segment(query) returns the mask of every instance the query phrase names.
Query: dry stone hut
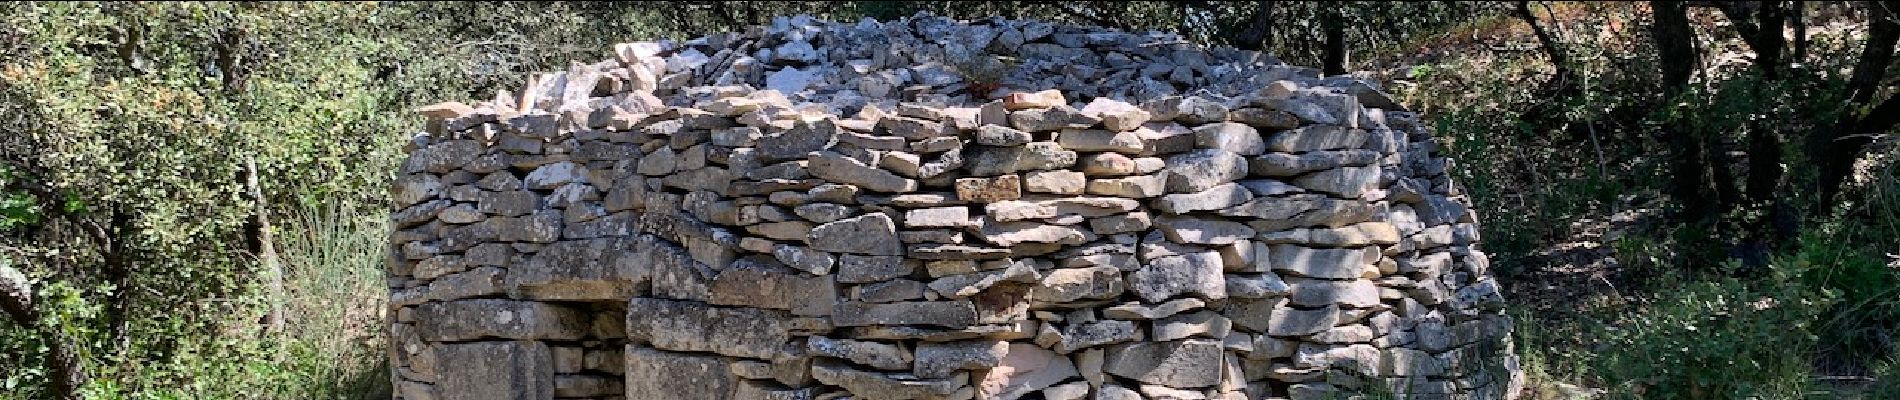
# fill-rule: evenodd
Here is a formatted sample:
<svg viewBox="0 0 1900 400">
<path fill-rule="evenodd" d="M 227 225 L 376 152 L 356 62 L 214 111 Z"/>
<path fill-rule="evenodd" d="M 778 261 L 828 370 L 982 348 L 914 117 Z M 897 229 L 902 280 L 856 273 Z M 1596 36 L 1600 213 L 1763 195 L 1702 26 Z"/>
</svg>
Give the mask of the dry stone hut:
<svg viewBox="0 0 1900 400">
<path fill-rule="evenodd" d="M 841 23 L 794 16 L 742 33 L 615 46 L 615 58 L 537 77 L 525 88 L 471 104 L 445 103 L 420 110 L 430 118 L 394 184 L 390 273 L 393 377 L 398 399 L 872 399 L 1325 399 L 1380 392 L 1410 399 L 1509 399 L 1520 381 L 1506 315 L 1470 210 L 1425 124 L 1370 83 L 1286 65 L 1263 53 L 1194 46 L 1171 36 L 998 19 L 963 22 L 923 14 L 898 21 Z"/>
</svg>

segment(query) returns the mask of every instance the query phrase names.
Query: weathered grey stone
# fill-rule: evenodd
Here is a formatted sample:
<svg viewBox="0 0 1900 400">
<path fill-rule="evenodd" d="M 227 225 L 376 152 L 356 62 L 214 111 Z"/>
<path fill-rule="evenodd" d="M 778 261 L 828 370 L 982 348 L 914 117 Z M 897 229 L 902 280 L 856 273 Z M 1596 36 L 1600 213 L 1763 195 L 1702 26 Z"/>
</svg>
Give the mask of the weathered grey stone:
<svg viewBox="0 0 1900 400">
<path fill-rule="evenodd" d="M 1274 232 L 1261 233 L 1258 237 L 1262 242 L 1272 244 L 1294 244 L 1321 247 L 1359 247 L 1375 245 L 1391 245 L 1399 242 L 1399 234 L 1394 225 L 1387 222 L 1368 222 L 1333 228 L 1305 228 Z"/>
<path fill-rule="evenodd" d="M 720 308 L 697 302 L 642 298 L 634 298 L 629 302 L 626 329 L 629 339 L 647 343 L 655 348 L 673 351 L 704 352 L 739 357 L 770 359 L 783 355 L 785 345 L 790 339 L 791 317 L 783 312 L 749 308 Z"/>
<path fill-rule="evenodd" d="M 1043 224 L 1031 222 L 1004 222 L 989 218 L 983 218 L 980 222 L 979 235 L 985 241 L 998 246 L 1008 247 L 1024 243 L 1049 243 L 1073 245 L 1089 242 L 1097 238 L 1092 232 L 1075 226 Z"/>
<path fill-rule="evenodd" d="M 1002 101 L 1003 107 L 1008 110 L 1017 110 L 1043 108 L 1047 108 L 1066 105 L 1067 101 L 1060 90 L 1051 89 L 1035 92 L 1016 92 L 1004 97 Z"/>
<path fill-rule="evenodd" d="M 1154 305 L 1147 305 L 1137 302 L 1132 302 L 1110 307 L 1103 310 L 1103 316 L 1110 319 L 1149 320 L 1160 319 L 1183 312 L 1200 308 L 1205 306 L 1205 302 L 1195 298 L 1181 298 Z"/>
<path fill-rule="evenodd" d="M 670 147 L 662 147 L 647 154 L 639 160 L 637 167 L 637 172 L 642 175 L 657 176 L 669 174 L 675 171 L 677 167 L 677 159 L 676 152 Z"/>
<path fill-rule="evenodd" d="M 1378 252 L 1371 248 L 1334 249 L 1328 248 L 1312 248 L 1290 245 L 1271 245 L 1269 253 L 1270 264 L 1275 271 L 1284 271 L 1299 276 L 1329 279 L 1352 279 L 1359 278 L 1368 266 L 1377 261 L 1380 256 Z"/>
<path fill-rule="evenodd" d="M 928 284 L 931 289 L 942 296 L 955 299 L 975 296 L 989 288 L 1006 282 L 1035 283 L 1040 277 L 1035 269 L 1029 263 L 1015 262 L 1005 268 L 939 277 Z"/>
<path fill-rule="evenodd" d="M 1005 248 L 991 248 L 966 245 L 946 244 L 925 244 L 910 246 L 908 255 L 912 258 L 927 260 L 989 260 L 1005 258 L 1013 254 L 1012 250 Z"/>
<path fill-rule="evenodd" d="M 1194 148 L 1195 138 L 1192 131 L 1179 123 L 1151 122 L 1142 126 L 1134 132 L 1144 140 L 1144 152 L 1140 155 L 1151 156 L 1179 153 L 1189 151 Z"/>
<path fill-rule="evenodd" d="M 1266 145 L 1257 130 L 1248 125 L 1236 123 L 1214 123 L 1193 128 L 1197 147 L 1223 150 L 1245 156 L 1249 156 L 1262 154 L 1266 149 Z"/>
<path fill-rule="evenodd" d="M 926 287 L 922 282 L 906 279 L 894 279 L 887 281 L 860 285 L 856 287 L 856 300 L 875 303 L 883 303 L 922 299 L 925 295 Z"/>
<path fill-rule="evenodd" d="M 487 217 L 477 210 L 474 206 L 466 203 L 462 203 L 442 210 L 436 215 L 437 219 L 445 223 L 454 224 L 465 224 L 479 222 Z"/>
<path fill-rule="evenodd" d="M 1301 187 L 1315 191 L 1327 193 L 1346 198 L 1358 198 L 1371 191 L 1378 189 L 1381 175 L 1380 168 L 1373 166 L 1365 167 L 1344 167 L 1319 171 L 1307 174 L 1294 179 L 1293 183 Z"/>
<path fill-rule="evenodd" d="M 1109 235 L 1123 233 L 1145 231 L 1153 224 L 1147 212 L 1133 212 L 1129 213 L 1089 219 L 1089 228 L 1098 235 Z"/>
<path fill-rule="evenodd" d="M 1313 343 L 1303 343 L 1294 357 L 1294 367 L 1331 368 L 1364 376 L 1375 376 L 1380 368 L 1377 364 L 1381 359 L 1378 349 L 1368 344 L 1340 345 L 1333 345 Z"/>
<path fill-rule="evenodd" d="M 772 253 L 776 260 L 789 267 L 817 275 L 825 275 L 830 273 L 837 260 L 831 254 L 807 247 L 791 245 L 779 244 L 772 247 Z"/>
<path fill-rule="evenodd" d="M 984 125 L 978 128 L 974 141 L 978 144 L 992 146 L 1019 146 L 1033 141 L 1033 137 L 1030 133 L 1000 125 Z"/>
<path fill-rule="evenodd" d="M 1331 306 L 1315 309 L 1302 309 L 1287 307 L 1283 300 L 1272 312 L 1265 327 L 1265 333 L 1274 336 L 1305 336 L 1325 331 L 1332 328 L 1338 322 L 1338 312 L 1335 306 Z"/>
<path fill-rule="evenodd" d="M 1369 137 L 1366 131 L 1333 125 L 1310 125 L 1296 129 L 1278 132 L 1265 140 L 1268 151 L 1287 153 L 1297 153 L 1327 150 L 1356 149 L 1364 145 Z"/>
<path fill-rule="evenodd" d="M 1167 176 L 1162 174 L 1119 178 L 1090 180 L 1085 189 L 1086 193 L 1100 195 L 1133 198 L 1148 198 L 1166 194 Z"/>
<path fill-rule="evenodd" d="M 891 116 L 880 119 L 878 124 L 892 135 L 908 139 L 919 139 L 930 138 L 944 135 L 950 132 L 949 128 L 938 122 L 906 117 Z"/>
<path fill-rule="evenodd" d="M 554 395 L 561 397 L 593 397 L 622 394 L 622 378 L 591 375 L 575 375 L 563 374 L 555 376 L 555 386 Z"/>
<path fill-rule="evenodd" d="M 1128 131 L 1136 129 L 1148 121 L 1151 117 L 1150 113 L 1134 105 L 1105 97 L 1097 97 L 1080 110 L 1082 114 L 1096 117 L 1102 120 L 1102 125 L 1111 131 Z"/>
<path fill-rule="evenodd" d="M 539 207 L 540 197 L 531 191 L 521 190 L 498 192 L 483 192 L 479 197 L 477 209 L 484 213 L 503 216 L 516 216 L 530 213 Z"/>
<path fill-rule="evenodd" d="M 786 388 L 781 385 L 769 383 L 759 383 L 753 380 L 740 381 L 734 390 L 732 400 L 816 400 L 820 394 L 820 389 L 811 387 L 799 388 Z"/>
<path fill-rule="evenodd" d="M 845 219 L 819 225 L 810 231 L 811 248 L 822 251 L 855 254 L 896 256 L 904 254 L 903 245 L 897 237 L 895 225 L 889 217 L 879 212 Z"/>
<path fill-rule="evenodd" d="M 1143 151 L 1145 145 L 1141 137 L 1135 132 L 1080 129 L 1061 130 L 1057 135 L 1057 144 L 1066 149 L 1077 151 L 1096 152 L 1112 152 L 1130 154 L 1138 154 Z"/>
<path fill-rule="evenodd" d="M 1143 300 L 1153 303 L 1158 303 L 1180 295 L 1193 295 L 1214 301 L 1226 297 L 1222 269 L 1218 254 L 1212 251 L 1204 251 L 1154 259 L 1128 275 L 1128 285 Z"/>
<path fill-rule="evenodd" d="M 938 379 L 912 379 L 894 374 L 861 371 L 835 361 L 819 361 L 812 366 L 813 377 L 825 384 L 843 388 L 850 392 L 876 396 L 871 398 L 886 400 L 928 400 L 946 398 L 965 385 L 966 376 L 961 375 Z"/>
<path fill-rule="evenodd" d="M 998 365 L 986 371 L 976 382 L 978 396 L 987 399 L 1012 400 L 1059 383 L 1077 375 L 1077 371 L 1070 359 L 1027 343 L 1011 343 L 1006 354 Z"/>
<path fill-rule="evenodd" d="M 1050 219 L 1061 215 L 1057 204 L 1053 202 L 1006 200 L 988 204 L 983 208 L 989 220 L 1000 222 L 1012 222 L 1016 221 Z"/>
<path fill-rule="evenodd" d="M 1225 279 L 1228 295 L 1235 298 L 1245 298 L 1254 299 L 1287 296 L 1291 294 L 1291 287 L 1276 274 L 1269 272 L 1261 273 L 1228 274 Z"/>
<path fill-rule="evenodd" d="M 1362 325 L 1337 326 L 1328 330 L 1308 336 L 1306 340 L 1316 343 L 1331 344 L 1354 344 L 1370 342 L 1375 336 L 1369 327 Z"/>
<path fill-rule="evenodd" d="M 935 228 L 959 228 L 977 225 L 970 217 L 968 207 L 938 207 L 934 208 L 914 209 L 906 211 L 904 219 L 904 227 Z"/>
<path fill-rule="evenodd" d="M 437 344 L 434 349 L 436 362 L 456 367 L 455 372 L 442 374 L 434 386 L 437 395 L 444 399 L 519 400 L 553 398 L 555 390 L 555 373 L 550 349 L 543 343 L 534 341 L 508 341 Z"/>
<path fill-rule="evenodd" d="M 1224 339 L 1232 328 L 1232 322 L 1227 318 L 1211 311 L 1202 311 L 1191 313 L 1183 313 L 1160 319 L 1153 322 L 1153 327 L 1150 332 L 1149 341 L 1171 341 L 1193 337 Z"/>
<path fill-rule="evenodd" d="M 839 304 L 833 314 L 833 324 L 841 327 L 879 325 L 928 325 L 959 329 L 975 324 L 977 319 L 975 307 L 969 301 L 941 301 L 878 303 L 867 303 L 846 301 Z"/>
<path fill-rule="evenodd" d="M 835 339 L 822 336 L 812 336 L 807 341 L 807 351 L 813 355 L 844 359 L 855 364 L 881 370 L 901 371 L 911 369 L 912 354 L 899 344 L 893 344 L 845 339 Z"/>
<path fill-rule="evenodd" d="M 541 166 L 529 173 L 523 180 L 523 184 L 529 189 L 546 190 L 562 186 L 566 184 L 583 180 L 586 173 L 585 168 L 572 162 L 560 162 Z"/>
<path fill-rule="evenodd" d="M 1124 342 L 1139 341 L 1143 339 L 1142 333 L 1135 323 L 1129 321 L 1113 320 L 1102 320 L 1098 321 L 1076 321 L 1069 324 L 1061 330 L 1061 340 L 1051 348 L 1059 354 L 1067 354 L 1087 348 L 1095 347 Z"/>
<path fill-rule="evenodd" d="M 964 166 L 969 174 L 975 176 L 993 176 L 1033 170 L 1063 169 L 1075 165 L 1078 156 L 1076 152 L 1065 149 L 1053 142 L 1032 142 L 1021 146 L 998 147 L 994 146 L 976 146 L 964 148 L 965 160 Z"/>
<path fill-rule="evenodd" d="M 1023 189 L 1027 192 L 1061 194 L 1082 194 L 1087 183 L 1084 173 L 1073 171 L 1032 171 L 1023 175 Z"/>
<path fill-rule="evenodd" d="M 556 241 L 560 237 L 562 225 L 562 217 L 560 212 L 552 210 L 541 210 L 531 214 L 517 217 L 497 217 L 489 220 L 496 234 L 496 239 L 501 241 L 545 243 Z"/>
<path fill-rule="evenodd" d="M 413 306 L 432 301 L 450 300 L 504 294 L 508 285 L 503 270 L 497 267 L 482 267 L 467 271 L 441 276 L 422 287 L 410 288 L 392 292 L 390 296 L 390 303 L 394 305 Z"/>
<path fill-rule="evenodd" d="M 1160 211 L 1175 214 L 1183 214 L 1196 211 L 1219 210 L 1245 203 L 1253 199 L 1253 193 L 1241 185 L 1232 183 L 1221 184 L 1200 192 L 1193 193 L 1169 194 L 1153 201 L 1152 207 Z"/>
<path fill-rule="evenodd" d="M 841 282 L 848 283 L 865 283 L 878 282 L 912 275 L 914 265 L 905 262 L 901 256 L 869 256 L 850 254 L 839 256 L 837 279 Z"/>
<path fill-rule="evenodd" d="M 1324 383 L 1303 383 L 1293 385 L 1288 388 L 1288 400 L 1322 400 L 1335 399 L 1341 396 L 1340 390 L 1332 385 Z"/>
<path fill-rule="evenodd" d="M 1168 157 L 1165 171 L 1168 191 L 1172 193 L 1192 193 L 1204 191 L 1219 185 L 1246 177 L 1247 167 L 1244 159 L 1233 153 L 1218 149 L 1199 149 L 1191 152 L 1179 154 Z"/>
<path fill-rule="evenodd" d="M 1080 157 L 1078 167 L 1086 176 L 1120 176 L 1131 175 L 1139 173 L 1139 169 L 1134 158 L 1117 153 L 1097 153 Z"/>
<path fill-rule="evenodd" d="M 1213 386 L 1219 383 L 1221 373 L 1219 369 L 1224 352 L 1218 340 L 1191 339 L 1171 342 L 1145 342 L 1125 343 L 1109 347 L 1104 364 L 1106 373 L 1146 383 L 1181 388 L 1197 388 Z"/>
<path fill-rule="evenodd" d="M 1159 121 L 1173 120 L 1192 125 L 1197 125 L 1222 121 L 1227 117 L 1228 111 L 1227 107 L 1208 99 L 1197 96 L 1169 97 L 1145 104 L 1144 107 L 1153 113 L 1153 119 Z"/>
<path fill-rule="evenodd" d="M 921 342 L 916 347 L 913 375 L 924 378 L 945 378 L 960 370 L 969 371 L 990 369 L 999 365 L 1007 354 L 1010 346 L 1008 342 L 993 340 L 978 340 L 973 341 L 939 342 Z"/>
<path fill-rule="evenodd" d="M 821 151 L 811 156 L 807 167 L 814 176 L 829 181 L 850 184 L 869 190 L 884 192 L 902 193 L 916 190 L 919 185 L 916 181 L 899 176 L 889 171 L 867 166 L 859 161 L 829 151 Z"/>
<path fill-rule="evenodd" d="M 721 272 L 715 277 L 711 286 L 711 304 L 787 310 L 796 315 L 816 316 L 830 314 L 836 300 L 838 291 L 832 278 L 828 276 L 812 276 L 798 273 L 786 268 L 754 262 L 735 262 L 733 266 Z"/>
<path fill-rule="evenodd" d="M 444 140 L 416 150 L 403 164 L 400 173 L 407 174 L 426 172 L 440 174 L 447 173 L 461 168 L 479 155 L 485 150 L 480 142 L 473 140 Z"/>
<path fill-rule="evenodd" d="M 1120 295 L 1125 289 L 1120 269 L 1109 266 L 1096 266 L 1084 268 L 1060 268 L 1044 272 L 1038 287 L 1032 291 L 1032 298 L 1039 302 L 1056 304 L 1088 299 L 1112 299 Z"/>
<path fill-rule="evenodd" d="M 1255 218 L 1248 224 L 1258 231 L 1277 231 L 1291 228 L 1315 226 L 1337 227 L 1369 221 L 1385 209 L 1381 206 L 1359 201 L 1342 200 L 1313 195 L 1297 195 L 1288 197 L 1258 197 L 1246 203 L 1218 211 L 1223 216 Z"/>
<path fill-rule="evenodd" d="M 1073 382 L 1065 384 L 1057 385 L 1042 390 L 1043 398 L 1047 400 L 1081 400 L 1087 397 L 1090 390 L 1089 384 L 1085 382 Z"/>
<path fill-rule="evenodd" d="M 1252 174 L 1262 176 L 1284 177 L 1298 175 L 1308 172 L 1351 166 L 1362 166 L 1369 165 L 1379 160 L 1378 152 L 1367 150 L 1336 150 L 1334 151 L 1317 151 L 1300 154 L 1269 153 L 1249 158 L 1249 169 Z"/>
<path fill-rule="evenodd" d="M 1155 385 L 1140 385 L 1139 390 L 1145 397 L 1153 399 L 1196 400 L 1205 400 L 1209 398 L 1205 391 L 1179 389 L 1165 386 Z"/>
<path fill-rule="evenodd" d="M 1162 233 L 1170 240 L 1177 243 L 1207 245 L 1224 245 L 1254 237 L 1255 231 L 1244 224 L 1227 220 L 1187 217 L 1164 217 L 1155 221 Z"/>
<path fill-rule="evenodd" d="M 1003 175 L 991 178 L 964 178 L 956 180 L 955 189 L 959 200 L 975 203 L 987 203 L 1021 198 L 1022 186 L 1021 178 L 1017 175 Z"/>
<path fill-rule="evenodd" d="M 1050 108 L 1040 109 L 1027 109 L 1014 111 L 1009 114 L 1009 122 L 1012 127 L 1031 132 L 1043 132 L 1067 129 L 1079 129 L 1088 128 L 1100 122 L 1098 118 L 1086 115 L 1075 109 L 1065 105 L 1061 105 Z"/>
<path fill-rule="evenodd" d="M 1230 111 L 1230 120 L 1243 123 L 1255 127 L 1276 130 L 1283 130 L 1297 128 L 1301 122 L 1298 117 L 1288 112 L 1277 110 L 1269 110 L 1258 108 L 1243 108 Z"/>
<path fill-rule="evenodd" d="M 621 300 L 631 297 L 641 285 L 646 284 L 652 271 L 649 266 L 654 261 L 638 250 L 637 241 L 631 238 L 604 238 L 598 239 L 560 241 L 544 247 L 525 263 L 508 269 L 507 284 L 517 297 L 548 300 Z M 507 247 L 494 246 L 484 247 L 479 246 L 466 254 L 488 256 L 482 265 L 508 265 Z"/>
<path fill-rule="evenodd" d="M 580 310 L 546 303 L 497 299 L 471 299 L 445 302 L 424 304 L 416 309 L 419 333 L 424 339 L 434 341 L 463 341 L 487 338 L 538 340 L 544 339 L 563 340 L 579 339 L 586 334 L 590 320 Z"/>
<path fill-rule="evenodd" d="M 1305 307 L 1312 307 L 1338 304 L 1353 307 L 1371 307 L 1380 304 L 1379 289 L 1377 285 L 1367 280 L 1334 281 L 1313 279 L 1298 279 L 1290 282 L 1290 297 L 1292 304 Z"/>
<path fill-rule="evenodd" d="M 793 212 L 804 219 L 818 223 L 826 223 L 852 216 L 855 212 L 852 208 L 832 203 L 809 203 L 794 207 Z"/>
<path fill-rule="evenodd" d="M 1111 384 L 1102 386 L 1097 391 L 1092 400 L 1140 400 L 1144 398 L 1140 393 L 1135 390 L 1116 385 Z"/>
</svg>

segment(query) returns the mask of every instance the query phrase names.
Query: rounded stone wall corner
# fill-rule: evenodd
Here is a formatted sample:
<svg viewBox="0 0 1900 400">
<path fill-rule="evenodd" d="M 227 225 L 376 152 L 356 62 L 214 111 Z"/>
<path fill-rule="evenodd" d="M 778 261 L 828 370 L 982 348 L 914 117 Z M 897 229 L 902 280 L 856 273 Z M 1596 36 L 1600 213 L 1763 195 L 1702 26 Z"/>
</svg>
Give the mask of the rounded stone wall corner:
<svg viewBox="0 0 1900 400">
<path fill-rule="evenodd" d="M 617 44 L 614 58 L 534 77 L 525 87 L 470 104 L 451 102 L 420 108 L 428 123 L 413 139 L 392 187 L 390 359 L 396 399 L 858 399 L 881 400 L 1048 399 L 1328 399 L 1356 393 L 1389 393 L 1405 399 L 1509 399 L 1522 384 L 1501 292 L 1479 243 L 1477 220 L 1425 123 L 1369 82 L 1284 64 L 1262 53 L 1189 45 L 1173 36 L 1000 19 L 964 22 L 922 14 L 897 21 L 837 23 L 796 16 L 759 29 L 695 39 Z M 1002 76 L 964 77 L 968 64 L 1010 58 Z"/>
</svg>

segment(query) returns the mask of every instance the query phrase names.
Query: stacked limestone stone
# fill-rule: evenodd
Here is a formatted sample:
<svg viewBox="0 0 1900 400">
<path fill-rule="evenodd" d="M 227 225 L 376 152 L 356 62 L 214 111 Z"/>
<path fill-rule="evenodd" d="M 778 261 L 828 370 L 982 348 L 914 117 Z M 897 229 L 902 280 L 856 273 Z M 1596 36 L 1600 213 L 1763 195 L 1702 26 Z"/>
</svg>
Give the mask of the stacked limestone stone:
<svg viewBox="0 0 1900 400">
<path fill-rule="evenodd" d="M 1469 210 L 1421 121 L 1370 86 L 1226 49 L 1211 53 L 1147 36 L 1017 21 L 959 24 L 922 16 L 888 23 L 830 24 L 788 18 L 775 28 L 688 42 L 622 44 L 617 59 L 539 78 L 529 89 L 470 106 L 454 102 L 425 108 L 431 132 L 418 136 L 394 188 L 392 365 L 400 399 L 1268 399 L 1322 399 L 1345 393 L 1389 392 L 1420 399 L 1510 397 L 1518 374 L 1506 318 Z M 979 28 L 1005 32 L 974 42 L 992 53 L 1050 46 L 1119 58 L 1135 71 L 1162 63 L 1138 54 L 1198 54 L 1235 63 L 1187 68 L 1185 84 L 1223 87 L 1190 95 L 1100 87 L 1066 79 L 1013 78 L 993 101 L 948 83 L 871 96 L 828 87 L 850 80 L 829 72 L 790 93 L 768 89 L 767 75 L 828 69 L 825 59 L 866 52 L 863 47 L 810 47 L 787 37 L 837 38 L 881 31 L 893 43 L 973 43 L 956 34 Z M 885 58 L 913 62 L 950 46 L 893 48 Z M 1280 78 L 1266 83 L 1200 73 L 1202 69 Z M 854 73 L 860 78 L 891 72 L 883 60 Z"/>
</svg>

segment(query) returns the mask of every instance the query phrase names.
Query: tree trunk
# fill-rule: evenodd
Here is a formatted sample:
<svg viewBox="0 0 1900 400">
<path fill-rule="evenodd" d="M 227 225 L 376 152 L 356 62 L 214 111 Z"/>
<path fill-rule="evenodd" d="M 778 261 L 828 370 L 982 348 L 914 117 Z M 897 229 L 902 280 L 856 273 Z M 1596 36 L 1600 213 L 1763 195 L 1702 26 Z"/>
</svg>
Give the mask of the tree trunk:
<svg viewBox="0 0 1900 400">
<path fill-rule="evenodd" d="M 112 353 L 120 359 L 126 359 L 130 352 L 131 338 L 129 332 L 130 315 L 133 302 L 132 276 L 133 272 L 129 256 L 131 251 L 126 239 L 133 234 L 132 214 L 121 206 L 114 206 L 109 219 L 109 231 L 111 240 L 107 243 L 103 261 L 104 278 L 112 284 L 113 289 L 108 296 L 105 316 L 112 348 Z M 140 363 L 123 363 L 117 366 L 118 379 L 127 380 Z"/>
<path fill-rule="evenodd" d="M 1234 43 L 1237 48 L 1245 50 L 1265 51 L 1270 48 L 1272 36 L 1272 13 L 1275 2 L 1269 1 L 1256 1 L 1256 8 L 1250 18 L 1247 26 L 1237 36 Z"/>
<path fill-rule="evenodd" d="M 1782 1 L 1764 1 L 1761 7 L 1757 11 L 1756 17 L 1759 27 L 1753 48 L 1757 54 L 1757 64 L 1764 76 L 1771 80 L 1779 79 L 1781 69 L 1785 64 L 1783 57 L 1785 45 L 1784 31 L 1787 11 Z"/>
<path fill-rule="evenodd" d="M 56 328 L 42 323 L 40 312 L 35 303 L 31 285 L 24 274 L 8 264 L 0 263 L 0 311 L 4 311 L 13 324 L 37 333 L 44 345 L 48 347 L 45 366 L 51 379 L 51 391 L 55 398 L 63 400 L 76 400 L 80 398 L 78 389 L 86 380 L 82 363 L 72 345 L 72 341 Z"/>
<path fill-rule="evenodd" d="M 1806 1 L 1797 0 L 1792 2 L 1792 6 L 1789 15 L 1789 22 L 1792 28 L 1794 35 L 1794 53 L 1791 61 L 1797 63 L 1804 63 L 1808 52 L 1808 36 L 1805 16 L 1806 10 Z"/>
<path fill-rule="evenodd" d="M 1810 135 L 1808 146 L 1811 158 L 1816 162 L 1818 171 L 1815 190 L 1817 197 L 1814 207 L 1816 211 L 1823 211 L 1829 208 L 1851 171 L 1853 164 L 1863 150 L 1873 140 L 1865 134 L 1879 132 L 1866 130 L 1884 125 L 1872 120 L 1879 118 L 1894 118 L 1882 114 L 1883 109 L 1889 108 L 1887 104 L 1883 104 L 1863 117 L 1851 111 L 1830 130 Z M 1870 27 L 1867 41 L 1848 83 L 1849 110 L 1859 110 L 1871 102 L 1888 67 L 1891 63 L 1896 42 L 1900 40 L 1900 24 L 1895 21 L 1894 9 L 1900 8 L 1900 0 L 1870 3 Z M 1895 103 L 1891 98 L 1886 103 Z"/>
<path fill-rule="evenodd" d="M 1713 215 L 1716 208 L 1710 202 L 1707 156 L 1705 144 L 1678 122 L 1671 121 L 1663 126 L 1664 142 L 1669 148 L 1672 165 L 1669 195 L 1681 204 L 1683 217 L 1690 220 L 1704 220 Z M 1650 1 L 1654 16 L 1652 34 L 1657 45 L 1663 85 L 1664 103 L 1674 104 L 1679 96 L 1686 92 L 1699 58 L 1695 52 L 1692 42 L 1693 32 L 1688 22 L 1685 6 L 1681 1 Z"/>
<path fill-rule="evenodd" d="M 1344 24 L 1345 14 L 1338 10 L 1323 11 L 1322 22 L 1325 38 L 1323 58 L 1323 74 L 1329 76 L 1347 74 L 1346 64 L 1349 60 L 1349 53 L 1346 47 Z"/>
<path fill-rule="evenodd" d="M 268 217 L 269 209 L 267 201 L 261 188 L 259 174 L 253 159 L 247 158 L 241 174 L 246 190 L 246 195 L 253 204 L 251 218 L 246 224 L 246 248 L 257 260 L 265 276 L 265 281 L 270 303 L 269 313 L 266 317 L 266 324 L 271 332 L 282 332 L 285 323 L 284 308 L 285 295 L 284 272 L 274 245 L 273 229 Z"/>
<path fill-rule="evenodd" d="M 1568 57 L 1556 39 L 1545 29 L 1539 24 L 1529 5 L 1530 1 L 1517 1 L 1516 6 L 1516 11 L 1519 17 L 1527 23 L 1541 43 L 1544 50 L 1556 70 L 1556 74 L 1553 79 L 1554 87 L 1558 93 L 1567 93 L 1569 88 L 1576 84 Z"/>
<path fill-rule="evenodd" d="M 1783 32 L 1786 18 L 1784 5 L 1779 1 L 1763 1 L 1758 3 L 1736 2 L 1725 2 L 1718 8 L 1730 21 L 1742 38 L 1756 54 L 1755 64 L 1758 70 L 1769 79 L 1777 79 L 1782 62 L 1781 57 L 1785 43 Z"/>
</svg>

